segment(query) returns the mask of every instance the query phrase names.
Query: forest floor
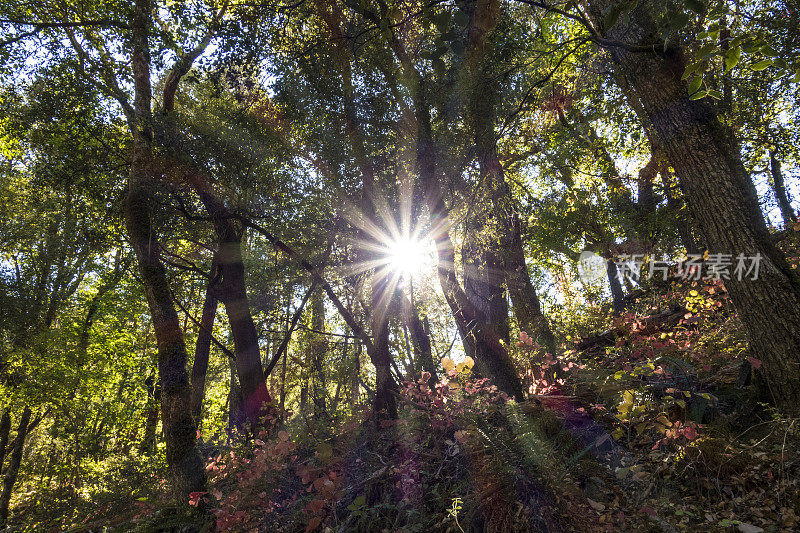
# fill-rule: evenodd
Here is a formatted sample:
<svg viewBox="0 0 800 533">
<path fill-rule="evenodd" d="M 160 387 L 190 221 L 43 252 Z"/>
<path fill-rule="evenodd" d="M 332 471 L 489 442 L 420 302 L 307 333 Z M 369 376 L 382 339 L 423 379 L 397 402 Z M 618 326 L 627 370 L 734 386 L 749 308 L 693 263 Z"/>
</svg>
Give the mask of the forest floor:
<svg viewBox="0 0 800 533">
<path fill-rule="evenodd" d="M 366 410 L 343 422 L 295 417 L 287 424 L 275 415 L 256 438 L 218 444 L 204 443 L 210 490 L 193 496 L 193 506 L 206 508 L 215 523 L 204 528 L 228 531 L 385 531 L 389 532 L 552 531 L 681 531 L 788 532 L 800 529 L 800 423 L 778 415 L 762 398 L 764 387 L 759 378 L 760 361 L 747 353 L 741 328 L 720 282 L 682 282 L 641 296 L 622 317 L 598 317 L 559 359 L 539 358 L 537 346 L 524 334 L 516 347 L 534 362 L 524 377 L 532 398 L 518 405 L 462 364 L 452 367 L 445 378 L 431 386 L 426 376 L 402 386 L 398 421 L 375 421 Z M 81 483 L 16 496 L 18 530 L 57 531 L 196 531 L 196 518 L 175 511 L 167 502 L 163 468 L 140 459 L 120 460 L 101 474 L 111 480 L 100 490 L 80 489 Z"/>
</svg>

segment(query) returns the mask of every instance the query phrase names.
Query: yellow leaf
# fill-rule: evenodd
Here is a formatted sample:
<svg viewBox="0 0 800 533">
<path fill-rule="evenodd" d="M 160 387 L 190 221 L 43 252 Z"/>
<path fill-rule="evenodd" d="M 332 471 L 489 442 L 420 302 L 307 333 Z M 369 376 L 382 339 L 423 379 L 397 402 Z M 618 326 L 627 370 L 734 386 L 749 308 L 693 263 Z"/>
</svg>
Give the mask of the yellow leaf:
<svg viewBox="0 0 800 533">
<path fill-rule="evenodd" d="M 453 369 L 455 365 L 452 359 L 448 357 L 445 357 L 441 359 L 441 364 L 445 371 L 449 371 Z"/>
<path fill-rule="evenodd" d="M 472 369 L 475 363 L 473 358 L 469 356 L 466 356 L 463 362 L 466 367 L 470 369 Z"/>
</svg>

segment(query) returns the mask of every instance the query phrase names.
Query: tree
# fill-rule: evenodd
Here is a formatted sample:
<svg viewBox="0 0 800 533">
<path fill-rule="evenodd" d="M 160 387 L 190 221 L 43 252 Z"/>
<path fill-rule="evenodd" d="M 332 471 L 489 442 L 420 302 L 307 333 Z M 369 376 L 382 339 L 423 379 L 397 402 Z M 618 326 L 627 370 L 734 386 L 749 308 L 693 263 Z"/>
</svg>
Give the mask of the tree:
<svg viewBox="0 0 800 533">
<path fill-rule="evenodd" d="M 708 248 L 714 252 L 762 258 L 758 279 L 729 279 L 726 285 L 750 334 L 752 347 L 764 362 L 764 371 L 775 401 L 788 413 L 797 413 L 800 397 L 800 311 L 800 283 L 769 236 L 753 185 L 742 163 L 738 141 L 732 131 L 720 122 L 715 107 L 706 99 L 692 99 L 687 83 L 683 78 L 687 63 L 685 50 L 681 43 L 661 45 L 662 51 L 644 51 L 660 34 L 655 17 L 663 12 L 663 6 L 644 1 L 614 24 L 606 24 L 604 15 L 611 2 L 593 1 L 588 4 L 592 27 L 602 35 L 616 80 L 634 103 L 630 107 L 643 109 L 641 119 L 650 131 L 650 137 L 675 170 L 691 211 Z"/>
</svg>

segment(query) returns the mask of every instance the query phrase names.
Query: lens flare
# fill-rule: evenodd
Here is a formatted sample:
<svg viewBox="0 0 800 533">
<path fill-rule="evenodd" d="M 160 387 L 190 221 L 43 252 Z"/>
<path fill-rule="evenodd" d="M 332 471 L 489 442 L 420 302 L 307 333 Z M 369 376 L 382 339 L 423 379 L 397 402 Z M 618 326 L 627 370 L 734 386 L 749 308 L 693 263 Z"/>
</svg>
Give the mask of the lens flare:
<svg viewBox="0 0 800 533">
<path fill-rule="evenodd" d="M 387 260 L 390 268 L 399 274 L 405 277 L 410 277 L 420 273 L 425 262 L 425 252 L 423 243 L 411 237 L 402 237 L 387 243 Z"/>
</svg>

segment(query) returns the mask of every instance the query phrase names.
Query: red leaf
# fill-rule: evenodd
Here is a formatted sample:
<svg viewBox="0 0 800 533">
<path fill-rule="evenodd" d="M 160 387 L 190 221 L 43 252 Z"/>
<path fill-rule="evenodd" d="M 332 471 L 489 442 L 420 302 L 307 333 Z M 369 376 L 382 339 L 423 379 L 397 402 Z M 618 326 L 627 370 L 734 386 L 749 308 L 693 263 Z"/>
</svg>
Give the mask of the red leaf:
<svg viewBox="0 0 800 533">
<path fill-rule="evenodd" d="M 759 369 L 762 363 L 761 360 L 753 357 L 748 357 L 748 359 L 753 369 Z"/>
<path fill-rule="evenodd" d="M 320 525 L 322 521 L 322 517 L 316 516 L 318 517 L 313 517 L 309 522 L 306 529 L 306 533 L 309 533 L 314 530 Z"/>
<path fill-rule="evenodd" d="M 648 506 L 643 506 L 640 510 L 640 512 L 642 512 L 651 516 L 656 517 L 657 515 L 656 511 L 652 508 Z"/>
</svg>

